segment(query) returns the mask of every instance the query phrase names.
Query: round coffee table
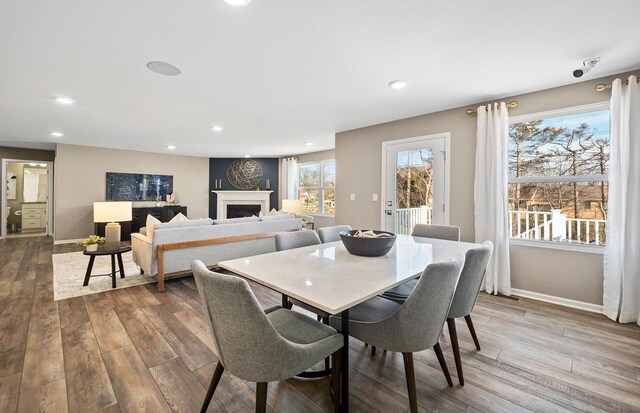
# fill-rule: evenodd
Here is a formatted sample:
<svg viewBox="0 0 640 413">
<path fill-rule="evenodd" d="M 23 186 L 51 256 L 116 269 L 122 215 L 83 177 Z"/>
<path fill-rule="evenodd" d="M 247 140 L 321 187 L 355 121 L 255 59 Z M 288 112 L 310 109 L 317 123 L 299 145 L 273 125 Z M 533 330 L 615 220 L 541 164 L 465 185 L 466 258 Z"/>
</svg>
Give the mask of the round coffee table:
<svg viewBox="0 0 640 413">
<path fill-rule="evenodd" d="M 125 277 L 124 267 L 121 254 L 132 250 L 131 246 L 121 245 L 118 247 L 108 249 L 103 246 L 98 246 L 97 251 L 84 251 L 83 254 L 90 257 L 88 266 L 84 280 L 83 286 L 87 286 L 89 282 L 90 277 L 103 276 L 110 276 L 112 279 L 112 288 L 116 288 L 116 275 L 119 271 L 121 278 Z M 96 256 L 104 256 L 109 254 L 111 257 L 111 273 L 107 274 L 101 274 L 91 275 L 91 273 Z M 116 272 L 115 263 L 116 256 L 117 257 L 119 270 Z"/>
</svg>

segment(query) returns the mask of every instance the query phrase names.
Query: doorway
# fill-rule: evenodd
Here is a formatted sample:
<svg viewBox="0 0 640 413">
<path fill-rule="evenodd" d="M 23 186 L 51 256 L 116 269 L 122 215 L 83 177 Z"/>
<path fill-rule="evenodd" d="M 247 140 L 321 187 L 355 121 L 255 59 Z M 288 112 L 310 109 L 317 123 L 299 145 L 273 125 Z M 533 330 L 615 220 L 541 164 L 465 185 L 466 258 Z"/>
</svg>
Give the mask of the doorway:
<svg viewBox="0 0 640 413">
<path fill-rule="evenodd" d="M 382 158 L 382 181 L 383 185 L 382 196 L 383 201 L 381 226 L 385 230 L 400 234 L 410 234 L 414 224 L 424 224 L 447 225 L 449 221 L 448 203 L 449 199 L 449 169 L 447 155 L 449 148 L 449 133 L 438 134 L 393 141 L 383 142 Z"/>
<path fill-rule="evenodd" d="M 1 231 L 1 238 L 8 238 L 52 235 L 50 194 L 52 186 L 52 162 L 4 159 L 2 163 L 2 177 L 4 184 L 2 188 Z"/>
</svg>

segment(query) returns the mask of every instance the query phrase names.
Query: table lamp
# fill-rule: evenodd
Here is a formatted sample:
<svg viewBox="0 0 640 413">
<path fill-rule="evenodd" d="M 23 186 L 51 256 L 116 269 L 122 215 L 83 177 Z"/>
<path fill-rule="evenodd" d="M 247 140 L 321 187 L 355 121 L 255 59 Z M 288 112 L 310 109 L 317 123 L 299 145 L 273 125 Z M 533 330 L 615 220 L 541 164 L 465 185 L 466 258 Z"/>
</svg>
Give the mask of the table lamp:
<svg viewBox="0 0 640 413">
<path fill-rule="evenodd" d="M 119 222 L 128 221 L 132 221 L 132 202 L 94 202 L 94 222 L 99 223 L 107 223 L 105 230 L 105 248 L 110 249 L 119 248 L 121 237 L 121 228 Z"/>
<path fill-rule="evenodd" d="M 282 211 L 295 215 L 303 210 L 302 209 L 302 201 L 299 199 L 283 199 L 282 202 Z"/>
</svg>

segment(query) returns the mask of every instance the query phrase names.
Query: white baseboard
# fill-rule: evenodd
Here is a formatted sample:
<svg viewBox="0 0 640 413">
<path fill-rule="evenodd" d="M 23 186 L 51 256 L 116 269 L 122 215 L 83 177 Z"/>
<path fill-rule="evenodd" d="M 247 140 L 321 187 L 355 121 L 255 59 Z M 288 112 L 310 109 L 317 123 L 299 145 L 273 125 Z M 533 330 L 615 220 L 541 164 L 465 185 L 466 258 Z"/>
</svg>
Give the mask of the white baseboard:
<svg viewBox="0 0 640 413">
<path fill-rule="evenodd" d="M 83 240 L 84 239 L 71 239 L 67 240 L 54 240 L 54 245 L 55 245 L 67 244 L 76 243 Z"/>
<path fill-rule="evenodd" d="M 585 302 L 554 296 L 544 294 L 525 290 L 515 289 L 512 288 L 511 291 L 513 295 L 532 299 L 568 307 L 587 311 L 600 314 L 603 314 L 603 306 Z"/>
</svg>

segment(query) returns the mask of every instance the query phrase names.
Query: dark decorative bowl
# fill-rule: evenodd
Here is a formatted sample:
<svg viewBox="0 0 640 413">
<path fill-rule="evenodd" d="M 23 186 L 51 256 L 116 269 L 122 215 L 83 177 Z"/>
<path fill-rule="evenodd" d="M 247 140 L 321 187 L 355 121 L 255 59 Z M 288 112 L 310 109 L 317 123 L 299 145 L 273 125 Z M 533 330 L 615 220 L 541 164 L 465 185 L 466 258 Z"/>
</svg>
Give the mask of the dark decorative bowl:
<svg viewBox="0 0 640 413">
<path fill-rule="evenodd" d="M 396 240 L 396 235 L 390 232 L 375 230 L 372 231 L 377 234 L 384 233 L 389 234 L 390 236 L 378 238 L 362 238 L 353 236 L 358 230 L 351 230 L 349 231 L 344 231 L 339 234 L 345 247 L 350 254 L 361 256 L 376 257 L 386 255 L 392 248 Z"/>
</svg>

